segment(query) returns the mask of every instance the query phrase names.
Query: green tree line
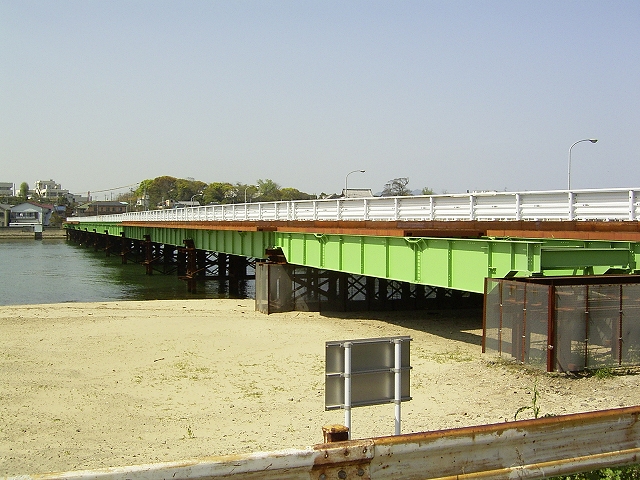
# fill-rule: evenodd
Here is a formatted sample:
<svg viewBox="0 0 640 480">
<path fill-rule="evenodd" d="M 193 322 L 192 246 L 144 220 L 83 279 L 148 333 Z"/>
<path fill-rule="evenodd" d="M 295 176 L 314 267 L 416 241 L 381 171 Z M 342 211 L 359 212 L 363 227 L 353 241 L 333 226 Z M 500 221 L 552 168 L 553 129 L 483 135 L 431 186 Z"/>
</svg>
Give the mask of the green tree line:
<svg viewBox="0 0 640 480">
<path fill-rule="evenodd" d="M 271 179 L 260 179 L 254 184 L 219 182 L 208 183 L 191 179 L 181 179 L 169 176 L 163 176 L 142 181 L 133 193 L 138 198 L 147 198 L 149 206 L 153 208 L 167 200 L 180 201 L 188 201 L 192 199 L 203 204 L 225 204 L 263 201 L 300 200 L 309 200 L 317 196 L 288 187 L 282 187 Z M 120 196 L 120 200 L 127 200 L 128 193 Z"/>
</svg>

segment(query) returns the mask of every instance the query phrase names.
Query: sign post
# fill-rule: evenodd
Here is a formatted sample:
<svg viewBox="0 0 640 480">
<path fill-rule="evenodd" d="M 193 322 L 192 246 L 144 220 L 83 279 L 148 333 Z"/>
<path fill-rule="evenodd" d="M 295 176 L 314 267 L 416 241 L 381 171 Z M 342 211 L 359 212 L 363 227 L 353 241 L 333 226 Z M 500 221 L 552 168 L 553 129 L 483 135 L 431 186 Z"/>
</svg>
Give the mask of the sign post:
<svg viewBox="0 0 640 480">
<path fill-rule="evenodd" d="M 402 375 L 401 371 L 402 365 L 402 360 L 401 356 L 402 348 L 402 340 L 397 338 L 393 340 L 394 344 L 395 361 L 394 362 L 394 402 L 395 406 L 394 410 L 395 418 L 395 435 L 399 435 L 401 432 L 401 404 L 402 400 L 401 393 L 401 379 Z"/>
<path fill-rule="evenodd" d="M 401 402 L 410 400 L 410 390 L 409 373 L 411 369 L 409 343 L 412 339 L 408 336 L 390 337 L 335 341 L 326 342 L 325 409 L 329 410 L 342 408 L 345 412 L 344 419 L 351 440 L 351 411 L 352 407 L 390 403 L 394 403 L 395 417 L 395 435 L 401 434 Z"/>
</svg>

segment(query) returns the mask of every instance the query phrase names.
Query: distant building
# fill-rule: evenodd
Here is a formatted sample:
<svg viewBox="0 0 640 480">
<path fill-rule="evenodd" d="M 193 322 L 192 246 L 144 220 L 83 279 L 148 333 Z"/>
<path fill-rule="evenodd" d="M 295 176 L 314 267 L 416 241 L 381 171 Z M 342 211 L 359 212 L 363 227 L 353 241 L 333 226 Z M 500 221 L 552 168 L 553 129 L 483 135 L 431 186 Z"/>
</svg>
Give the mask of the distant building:
<svg viewBox="0 0 640 480">
<path fill-rule="evenodd" d="M 200 202 L 196 201 L 176 201 L 174 204 L 173 208 L 177 208 L 194 207 L 201 206 Z"/>
<path fill-rule="evenodd" d="M 74 211 L 74 216 L 87 216 L 108 215 L 125 213 L 128 209 L 128 202 L 110 201 L 95 201 L 82 204 L 76 207 Z"/>
<path fill-rule="evenodd" d="M 0 197 L 10 197 L 15 196 L 15 192 L 14 185 L 13 183 L 5 182 L 0 182 Z"/>
<path fill-rule="evenodd" d="M 70 194 L 69 190 L 65 190 L 61 188 L 61 185 L 51 180 L 46 181 L 42 180 L 37 180 L 34 187 L 33 191 L 35 195 L 41 198 L 52 199 L 63 197 L 67 198 Z"/>
<path fill-rule="evenodd" d="M 358 188 L 350 188 L 348 189 L 342 189 L 342 198 L 366 198 L 373 197 L 372 189 Z"/>
<path fill-rule="evenodd" d="M 144 196 L 138 198 L 136 202 L 136 206 L 138 207 L 142 207 L 144 210 L 148 210 L 150 202 L 149 201 L 149 196 L 145 194 Z"/>
<path fill-rule="evenodd" d="M 20 204 L 10 208 L 9 227 L 35 226 L 33 225 L 48 226 L 53 210 L 53 205 L 44 205 L 28 202 Z"/>
<path fill-rule="evenodd" d="M 89 198 L 87 195 L 75 194 L 69 193 L 66 197 L 69 202 L 69 203 L 74 204 L 84 203 L 89 202 Z"/>
<path fill-rule="evenodd" d="M 201 202 L 193 200 L 195 201 L 186 200 L 182 201 L 176 200 L 164 200 L 163 202 L 157 205 L 157 209 L 172 209 L 190 207 L 194 207 L 201 206 Z"/>
</svg>

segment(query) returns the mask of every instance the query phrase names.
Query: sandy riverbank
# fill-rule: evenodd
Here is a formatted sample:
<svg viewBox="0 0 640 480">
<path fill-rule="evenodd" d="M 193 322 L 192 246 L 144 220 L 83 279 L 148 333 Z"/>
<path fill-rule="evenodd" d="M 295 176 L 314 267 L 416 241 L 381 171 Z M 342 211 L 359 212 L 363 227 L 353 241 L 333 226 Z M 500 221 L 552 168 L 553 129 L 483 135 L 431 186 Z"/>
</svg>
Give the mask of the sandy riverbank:
<svg viewBox="0 0 640 480">
<path fill-rule="evenodd" d="M 297 312 L 267 316 L 255 312 L 253 300 L 195 300 L 18 306 L 2 307 L 0 316 L 0 475 L 16 475 L 151 463 L 214 455 L 305 447 L 322 441 L 322 425 L 343 422 L 343 411 L 324 411 L 324 341 L 400 335 L 411 335 L 412 401 L 402 404 L 403 433 L 499 422 L 511 420 L 519 407 L 530 405 L 534 388 L 539 392 L 540 414 L 561 414 L 640 404 L 640 375 L 625 375 L 602 379 L 537 374 L 481 356 L 481 312 L 429 312 L 337 314 L 333 315 Z M 355 438 L 393 434 L 393 405 L 354 409 L 352 429 Z"/>
</svg>

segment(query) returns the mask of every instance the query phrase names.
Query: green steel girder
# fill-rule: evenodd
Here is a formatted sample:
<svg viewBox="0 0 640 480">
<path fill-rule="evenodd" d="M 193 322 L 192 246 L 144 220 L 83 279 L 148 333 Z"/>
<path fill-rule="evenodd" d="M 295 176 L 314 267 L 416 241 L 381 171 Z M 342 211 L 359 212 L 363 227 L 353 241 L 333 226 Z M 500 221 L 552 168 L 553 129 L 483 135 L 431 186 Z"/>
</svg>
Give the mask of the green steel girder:
<svg viewBox="0 0 640 480">
<path fill-rule="evenodd" d="M 623 266 L 631 266 L 634 262 L 632 251 L 627 249 L 615 248 L 581 248 L 559 247 L 542 247 L 540 265 L 541 270 L 574 269 L 587 269 L 598 265 Z"/>
<path fill-rule="evenodd" d="M 65 223 L 64 228 L 74 230 L 94 232 L 99 234 L 103 234 L 107 233 L 113 236 L 120 236 L 123 229 L 122 225 L 119 223 L 113 223 L 101 222 L 99 223 L 66 224 Z"/>
<path fill-rule="evenodd" d="M 289 263 L 426 285 L 445 287 L 461 290 L 482 293 L 485 277 L 501 278 L 511 276 L 603 274 L 612 269 L 629 272 L 635 270 L 640 250 L 637 244 L 604 241 L 526 240 L 427 238 L 384 237 L 347 235 L 321 235 L 305 233 L 286 233 L 276 232 L 276 246 L 281 247 Z"/>
<path fill-rule="evenodd" d="M 110 235 L 120 237 L 122 233 L 126 238 L 143 240 L 147 234 L 151 241 L 156 243 L 179 246 L 184 246 L 184 239 L 193 239 L 195 248 L 203 250 L 219 252 L 256 258 L 265 258 L 265 250 L 274 244 L 273 232 L 257 231 L 210 230 L 198 229 L 129 226 L 116 223 L 88 223 L 66 225 L 66 228 L 103 234 L 106 232 Z"/>
<path fill-rule="evenodd" d="M 640 244 L 629 242 L 591 241 L 544 239 L 519 240 L 513 239 L 479 239 L 387 237 L 335 234 L 293 233 L 266 231 L 243 231 L 127 226 L 115 223 L 83 223 L 65 225 L 69 228 L 118 236 L 123 233 L 128 238 L 143 240 L 147 234 L 153 242 L 181 246 L 185 239 L 192 239 L 197 249 L 220 252 L 263 259 L 267 248 L 280 247 L 289 263 L 298 265 L 407 282 L 482 293 L 485 277 L 498 278 L 521 276 L 604 274 L 613 269 L 617 272 L 634 272 L 640 257 Z"/>
<path fill-rule="evenodd" d="M 149 235 L 152 242 L 182 246 L 185 239 L 193 239 L 195 248 L 203 250 L 212 251 L 257 258 L 265 258 L 265 252 L 273 243 L 273 232 L 255 231 L 213 230 L 176 228 L 142 227 L 124 226 L 125 237 L 143 239 L 145 235 Z"/>
</svg>

